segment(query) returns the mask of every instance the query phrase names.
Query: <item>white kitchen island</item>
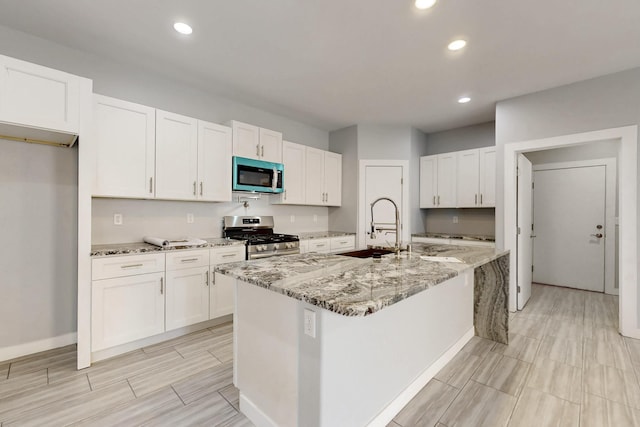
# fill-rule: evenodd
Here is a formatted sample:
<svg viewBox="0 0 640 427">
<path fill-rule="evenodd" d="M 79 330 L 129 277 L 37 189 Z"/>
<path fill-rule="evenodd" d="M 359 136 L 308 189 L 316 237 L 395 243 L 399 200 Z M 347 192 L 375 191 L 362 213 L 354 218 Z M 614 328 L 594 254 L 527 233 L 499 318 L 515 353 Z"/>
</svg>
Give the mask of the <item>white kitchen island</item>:
<svg viewBox="0 0 640 427">
<path fill-rule="evenodd" d="M 397 413 L 459 350 L 474 334 L 474 267 L 493 260 L 504 254 L 482 247 L 472 261 L 457 263 L 427 261 L 416 254 L 399 258 L 389 255 L 380 260 L 352 258 L 334 255 L 308 254 L 275 258 L 218 267 L 217 272 L 236 277 L 236 310 L 234 316 L 234 383 L 240 391 L 240 410 L 257 426 L 345 426 L 386 425 Z"/>
</svg>

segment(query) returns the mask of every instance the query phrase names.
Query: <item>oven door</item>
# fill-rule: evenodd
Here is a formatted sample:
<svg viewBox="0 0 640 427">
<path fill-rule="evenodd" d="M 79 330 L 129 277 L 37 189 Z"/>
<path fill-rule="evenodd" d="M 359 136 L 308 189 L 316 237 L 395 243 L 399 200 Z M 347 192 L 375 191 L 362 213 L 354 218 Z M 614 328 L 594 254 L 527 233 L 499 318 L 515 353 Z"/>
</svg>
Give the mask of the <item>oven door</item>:
<svg viewBox="0 0 640 427">
<path fill-rule="evenodd" d="M 282 164 L 262 161 L 238 157 L 233 157 L 233 191 L 244 191 L 274 193 L 283 193 L 283 188 L 284 168 Z"/>
</svg>

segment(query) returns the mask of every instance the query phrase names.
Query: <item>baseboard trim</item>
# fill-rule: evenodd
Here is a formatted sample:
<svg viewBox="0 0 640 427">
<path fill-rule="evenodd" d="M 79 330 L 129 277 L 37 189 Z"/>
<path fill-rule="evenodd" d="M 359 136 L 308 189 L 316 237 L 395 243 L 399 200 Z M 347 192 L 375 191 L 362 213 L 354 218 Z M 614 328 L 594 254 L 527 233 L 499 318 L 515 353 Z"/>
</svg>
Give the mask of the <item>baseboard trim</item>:
<svg viewBox="0 0 640 427">
<path fill-rule="evenodd" d="M 421 374 L 368 424 L 368 427 L 386 427 L 393 419 L 448 362 L 452 360 L 455 356 L 474 335 L 474 328 L 472 327 L 453 345 L 439 358 Z"/>
<path fill-rule="evenodd" d="M 74 332 L 58 336 L 11 346 L 0 348 L 0 362 L 6 361 L 20 357 L 53 349 L 77 343 L 77 333 Z"/>
<path fill-rule="evenodd" d="M 240 412 L 246 416 L 250 421 L 258 427 L 279 427 L 276 423 L 262 411 L 248 398 L 241 392 L 239 394 L 239 404 Z"/>
</svg>

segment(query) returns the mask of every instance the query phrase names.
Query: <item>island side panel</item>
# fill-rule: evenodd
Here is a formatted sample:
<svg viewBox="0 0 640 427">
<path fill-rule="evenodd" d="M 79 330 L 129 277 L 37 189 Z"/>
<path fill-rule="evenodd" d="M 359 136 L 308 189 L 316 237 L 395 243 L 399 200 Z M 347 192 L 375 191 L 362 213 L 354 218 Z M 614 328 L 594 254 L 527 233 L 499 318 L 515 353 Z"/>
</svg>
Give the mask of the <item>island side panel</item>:
<svg viewBox="0 0 640 427">
<path fill-rule="evenodd" d="M 235 341 L 234 370 L 235 385 L 240 391 L 240 409 L 255 425 L 288 426 L 298 426 L 297 414 L 298 402 L 298 332 L 299 328 L 298 311 L 299 301 L 240 280 L 236 280 L 236 311 L 234 315 L 234 337 Z"/>
<path fill-rule="evenodd" d="M 505 255 L 474 269 L 474 318 L 475 334 L 480 337 L 489 339 L 504 344 L 508 344 L 508 321 L 509 315 L 508 308 L 509 276 L 509 255 Z"/>
<path fill-rule="evenodd" d="M 317 310 L 320 320 L 317 332 L 321 343 L 316 359 L 320 366 L 320 402 L 304 402 L 307 396 L 316 399 L 312 394 L 301 393 L 300 408 L 320 404 L 320 419 L 304 419 L 304 413 L 300 411 L 300 425 L 330 427 L 368 425 L 438 360 L 445 352 L 473 329 L 473 270 L 469 269 L 460 275 L 366 317 L 347 317 L 324 310 Z"/>
</svg>

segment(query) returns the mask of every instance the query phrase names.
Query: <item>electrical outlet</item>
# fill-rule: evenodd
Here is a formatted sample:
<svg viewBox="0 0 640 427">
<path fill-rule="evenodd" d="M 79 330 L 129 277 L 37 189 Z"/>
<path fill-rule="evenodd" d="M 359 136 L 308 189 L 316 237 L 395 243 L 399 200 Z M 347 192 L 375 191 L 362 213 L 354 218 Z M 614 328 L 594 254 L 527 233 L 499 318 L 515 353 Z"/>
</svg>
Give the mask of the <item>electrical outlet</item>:
<svg viewBox="0 0 640 427">
<path fill-rule="evenodd" d="M 290 222 L 293 223 L 295 222 L 295 215 L 290 215 Z"/>
<path fill-rule="evenodd" d="M 194 223 L 194 214 L 190 213 L 188 213 L 187 216 L 187 223 L 190 224 Z"/>
<path fill-rule="evenodd" d="M 123 215 L 118 213 L 115 213 L 113 219 L 114 226 L 115 225 L 122 225 L 123 223 Z"/>
<path fill-rule="evenodd" d="M 312 338 L 316 338 L 316 315 L 315 311 L 304 308 L 304 333 Z"/>
<path fill-rule="evenodd" d="M 458 221 L 458 216 L 453 216 L 452 219 L 454 224 L 456 224 L 460 221 Z"/>
</svg>

